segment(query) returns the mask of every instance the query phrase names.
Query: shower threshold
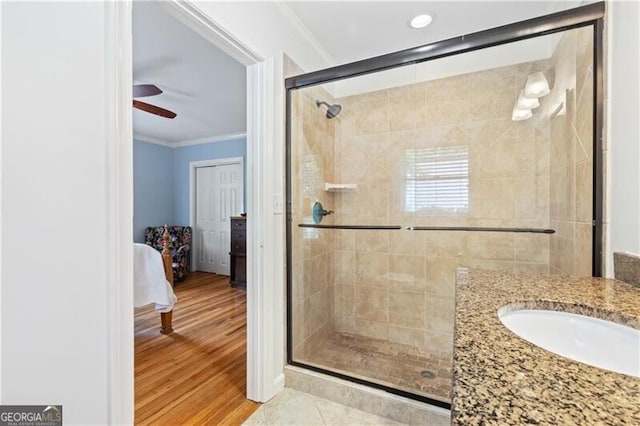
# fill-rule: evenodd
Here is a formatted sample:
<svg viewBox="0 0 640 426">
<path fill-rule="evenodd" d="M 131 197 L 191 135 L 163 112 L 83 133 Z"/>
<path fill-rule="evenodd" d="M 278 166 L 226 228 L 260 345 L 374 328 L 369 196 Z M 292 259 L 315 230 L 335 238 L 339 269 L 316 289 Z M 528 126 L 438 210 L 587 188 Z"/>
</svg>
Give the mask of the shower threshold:
<svg viewBox="0 0 640 426">
<path fill-rule="evenodd" d="M 451 356 L 444 354 L 433 354 L 414 347 L 379 339 L 339 332 L 333 332 L 324 339 L 316 342 L 309 356 L 295 361 L 356 378 L 369 381 L 447 403 L 451 402 L 452 364 Z"/>
</svg>

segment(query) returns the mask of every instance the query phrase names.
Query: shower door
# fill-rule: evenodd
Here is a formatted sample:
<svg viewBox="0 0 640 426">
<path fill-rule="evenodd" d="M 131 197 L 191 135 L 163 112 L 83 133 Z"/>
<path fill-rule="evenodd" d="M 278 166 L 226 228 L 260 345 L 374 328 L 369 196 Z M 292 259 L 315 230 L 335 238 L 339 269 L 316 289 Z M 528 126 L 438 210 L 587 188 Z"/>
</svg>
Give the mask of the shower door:
<svg viewBox="0 0 640 426">
<path fill-rule="evenodd" d="M 593 260 L 594 159 L 598 152 L 593 143 L 594 89 L 593 27 L 584 27 L 425 62 L 289 89 L 288 180 L 289 362 L 447 407 L 451 397 L 456 268 L 477 268 L 519 273 L 590 275 L 595 271 Z M 531 87 L 542 87 L 534 98 Z"/>
</svg>

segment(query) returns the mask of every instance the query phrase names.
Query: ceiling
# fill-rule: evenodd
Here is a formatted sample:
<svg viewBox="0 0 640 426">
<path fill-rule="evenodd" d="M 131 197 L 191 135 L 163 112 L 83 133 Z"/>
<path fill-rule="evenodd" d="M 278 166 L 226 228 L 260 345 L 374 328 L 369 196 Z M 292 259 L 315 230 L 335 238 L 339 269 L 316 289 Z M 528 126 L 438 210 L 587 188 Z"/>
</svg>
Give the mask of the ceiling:
<svg viewBox="0 0 640 426">
<path fill-rule="evenodd" d="M 134 138 L 173 145 L 215 140 L 244 133 L 246 129 L 246 78 L 245 67 L 173 17 L 160 2 L 135 1 L 133 8 L 133 83 L 150 83 L 162 88 L 164 94 L 139 99 L 176 112 L 178 117 L 171 120 L 133 109 Z M 478 31 L 574 7 L 591 1 L 550 1 L 443 1 L 437 2 L 415 1 L 285 1 L 279 5 L 303 30 L 325 59 L 333 66 Z M 418 13 L 429 13 L 435 18 L 429 27 L 417 30 L 409 27 L 408 21 Z"/>
<path fill-rule="evenodd" d="M 289 1 L 285 3 L 298 18 L 337 65 L 475 32 L 578 6 L 582 3 L 591 3 L 570 0 L 540 1 L 461 1 L 442 1 Z M 414 16 L 426 13 L 431 14 L 434 18 L 430 25 L 421 29 L 414 29 L 409 26 L 409 22 Z"/>
<path fill-rule="evenodd" d="M 169 119 L 133 109 L 133 130 L 135 139 L 171 144 L 213 140 L 244 133 L 246 129 L 246 67 L 238 62 L 177 20 L 158 2 L 135 1 L 133 5 L 133 84 L 149 83 L 157 86 L 165 93 L 138 99 L 170 110 L 177 114 L 176 118 Z"/>
</svg>

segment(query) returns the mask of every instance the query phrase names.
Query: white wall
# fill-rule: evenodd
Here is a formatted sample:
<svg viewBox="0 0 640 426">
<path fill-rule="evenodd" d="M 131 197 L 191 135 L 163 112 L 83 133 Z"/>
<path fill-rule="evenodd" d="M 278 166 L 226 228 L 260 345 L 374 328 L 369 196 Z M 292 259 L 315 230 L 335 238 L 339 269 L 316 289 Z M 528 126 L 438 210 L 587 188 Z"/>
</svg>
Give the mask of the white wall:
<svg viewBox="0 0 640 426">
<path fill-rule="evenodd" d="M 107 291 L 106 254 L 106 173 L 104 4 L 98 3 L 48 3 L 2 2 L 2 235 L 1 317 L 2 381 L 1 404 L 62 404 L 65 424 L 102 424 L 108 422 L 107 319 L 105 296 Z"/>
<path fill-rule="evenodd" d="M 613 277 L 612 252 L 623 251 L 640 254 L 640 61 L 640 4 L 636 2 L 616 0 L 608 2 L 608 37 L 609 42 L 608 87 L 606 103 L 608 107 L 607 120 L 608 130 L 607 134 L 610 177 L 608 185 L 609 193 L 609 234 L 606 274 Z"/>
</svg>

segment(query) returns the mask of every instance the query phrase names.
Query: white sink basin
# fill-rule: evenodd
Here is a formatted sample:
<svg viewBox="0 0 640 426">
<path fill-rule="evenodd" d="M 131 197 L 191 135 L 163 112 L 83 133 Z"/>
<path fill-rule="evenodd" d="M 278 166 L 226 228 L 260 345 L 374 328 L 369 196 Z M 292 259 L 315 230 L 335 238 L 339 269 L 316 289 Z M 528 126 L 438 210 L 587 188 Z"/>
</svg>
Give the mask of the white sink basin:
<svg viewBox="0 0 640 426">
<path fill-rule="evenodd" d="M 640 377 L 640 330 L 596 318 L 564 312 L 530 309 L 514 310 L 500 309 L 498 315 L 502 323 L 513 332 L 524 339 L 540 347 L 567 358 L 604 369 L 633 376 Z"/>
</svg>

